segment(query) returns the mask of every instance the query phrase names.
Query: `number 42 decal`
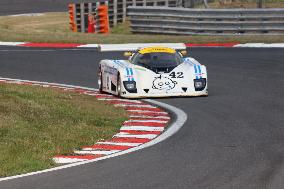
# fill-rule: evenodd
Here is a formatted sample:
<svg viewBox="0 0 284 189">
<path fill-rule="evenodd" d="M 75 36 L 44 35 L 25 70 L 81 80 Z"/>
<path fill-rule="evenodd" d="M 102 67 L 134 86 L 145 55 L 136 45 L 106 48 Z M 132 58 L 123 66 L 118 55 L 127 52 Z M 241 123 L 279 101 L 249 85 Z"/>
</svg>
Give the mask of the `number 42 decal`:
<svg viewBox="0 0 284 189">
<path fill-rule="evenodd" d="M 169 76 L 172 78 L 184 78 L 183 72 L 172 72 Z"/>
</svg>

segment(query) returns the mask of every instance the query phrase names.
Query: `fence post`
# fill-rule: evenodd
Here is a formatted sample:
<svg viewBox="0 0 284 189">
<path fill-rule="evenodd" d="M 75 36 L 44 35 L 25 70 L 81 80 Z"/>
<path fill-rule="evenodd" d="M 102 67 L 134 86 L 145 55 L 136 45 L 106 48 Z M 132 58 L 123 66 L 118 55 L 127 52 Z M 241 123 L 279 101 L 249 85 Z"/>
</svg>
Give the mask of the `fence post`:
<svg viewBox="0 0 284 189">
<path fill-rule="evenodd" d="M 123 0 L 123 11 L 122 22 L 125 22 L 127 14 L 127 0 Z"/>
<path fill-rule="evenodd" d="M 165 6 L 168 7 L 169 7 L 169 0 L 165 0 Z"/>
<path fill-rule="evenodd" d="M 157 0 L 155 0 L 153 6 L 157 6 Z"/>
<path fill-rule="evenodd" d="M 100 2 L 96 2 L 95 18 L 95 33 L 99 33 L 99 23 L 100 25 L 99 20 L 99 16 L 97 8 L 100 6 Z"/>
<path fill-rule="evenodd" d="M 117 7 L 118 3 L 117 1 L 119 0 L 113 0 L 113 26 L 116 26 L 117 24 L 117 11 L 118 5 Z"/>
<path fill-rule="evenodd" d="M 85 11 L 84 4 L 85 3 L 80 3 L 80 9 L 81 23 L 81 32 L 85 32 L 86 31 L 85 28 L 85 13 L 84 9 Z"/>
<path fill-rule="evenodd" d="M 91 14 L 92 12 L 92 3 L 88 3 L 88 14 Z"/>
<path fill-rule="evenodd" d="M 183 3 L 183 0 L 177 0 L 177 2 L 176 6 L 178 7 L 182 7 L 183 5 L 182 1 Z"/>
<path fill-rule="evenodd" d="M 257 5 L 258 3 L 258 8 L 263 8 L 263 1 L 262 0 L 258 0 Z"/>
</svg>

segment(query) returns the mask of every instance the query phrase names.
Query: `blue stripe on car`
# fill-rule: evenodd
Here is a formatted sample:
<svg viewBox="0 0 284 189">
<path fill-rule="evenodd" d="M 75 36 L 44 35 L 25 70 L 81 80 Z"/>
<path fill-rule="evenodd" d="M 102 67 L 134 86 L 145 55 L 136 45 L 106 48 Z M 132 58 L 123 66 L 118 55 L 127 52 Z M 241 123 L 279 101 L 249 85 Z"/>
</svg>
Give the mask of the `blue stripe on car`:
<svg viewBox="0 0 284 189">
<path fill-rule="evenodd" d="M 199 74 L 199 78 L 202 78 L 202 76 L 201 73 L 202 75 L 201 71 L 201 67 L 202 66 L 198 65 Z"/>
<path fill-rule="evenodd" d="M 196 75 L 196 79 L 198 79 L 197 66 L 198 65 L 194 65 L 195 75 Z"/>
<path fill-rule="evenodd" d="M 131 68 L 129 68 L 130 72 L 131 77 L 132 75 L 131 80 L 134 81 L 134 76 L 133 78 L 134 73 L 133 75 L 133 69 Z"/>
<path fill-rule="evenodd" d="M 130 80 L 129 74 L 130 76 L 129 68 L 126 68 L 126 73 L 128 80 L 129 82 Z"/>
<path fill-rule="evenodd" d="M 186 58 L 184 60 L 185 62 L 190 64 L 190 65 L 194 66 L 194 68 L 196 79 L 202 78 L 202 73 L 201 66 L 192 62 L 190 59 Z"/>
</svg>

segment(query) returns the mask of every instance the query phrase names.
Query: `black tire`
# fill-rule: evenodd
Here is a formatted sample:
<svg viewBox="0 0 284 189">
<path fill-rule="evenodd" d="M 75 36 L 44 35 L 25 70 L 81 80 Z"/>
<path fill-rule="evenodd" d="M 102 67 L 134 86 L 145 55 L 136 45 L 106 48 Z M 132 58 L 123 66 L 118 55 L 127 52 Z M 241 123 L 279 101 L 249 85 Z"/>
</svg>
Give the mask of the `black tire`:
<svg viewBox="0 0 284 189">
<path fill-rule="evenodd" d="M 102 73 L 101 68 L 99 68 L 98 77 L 98 84 L 99 92 L 102 93 L 103 93 L 103 84 Z"/>
<path fill-rule="evenodd" d="M 120 96 L 121 96 L 121 85 L 120 74 L 118 74 L 117 79 L 117 95 Z"/>
</svg>

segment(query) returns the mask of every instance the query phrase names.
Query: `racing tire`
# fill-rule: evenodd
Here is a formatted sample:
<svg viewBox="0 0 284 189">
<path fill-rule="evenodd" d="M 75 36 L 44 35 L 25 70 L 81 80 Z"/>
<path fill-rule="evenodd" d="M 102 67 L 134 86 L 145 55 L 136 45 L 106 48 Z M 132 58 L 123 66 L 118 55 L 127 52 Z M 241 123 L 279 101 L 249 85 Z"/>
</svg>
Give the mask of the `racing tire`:
<svg viewBox="0 0 284 189">
<path fill-rule="evenodd" d="M 102 93 L 103 93 L 103 85 L 102 72 L 100 67 L 98 74 L 98 84 L 99 92 Z"/>
<path fill-rule="evenodd" d="M 121 94 L 121 81 L 120 76 L 118 73 L 117 80 L 117 96 L 119 96 L 120 98 Z"/>
</svg>

